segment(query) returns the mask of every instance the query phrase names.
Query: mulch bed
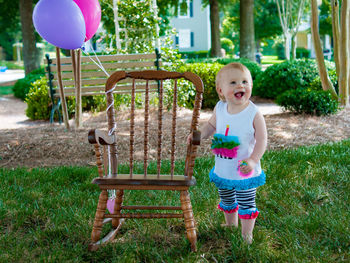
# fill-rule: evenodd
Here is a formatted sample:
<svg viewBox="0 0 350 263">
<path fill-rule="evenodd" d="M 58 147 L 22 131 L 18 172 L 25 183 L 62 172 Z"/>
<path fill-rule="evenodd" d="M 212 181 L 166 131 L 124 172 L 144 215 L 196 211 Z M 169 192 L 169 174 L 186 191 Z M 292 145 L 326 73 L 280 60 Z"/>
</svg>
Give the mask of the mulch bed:
<svg viewBox="0 0 350 263">
<path fill-rule="evenodd" d="M 94 115 L 84 116 L 83 128 L 66 131 L 63 125 L 55 124 L 51 125 L 46 122 L 37 122 L 37 125 L 16 129 L 0 130 L 0 167 L 47 167 L 67 165 L 78 166 L 93 165 L 95 161 L 93 146 L 88 143 L 87 138 L 88 130 L 94 128 L 107 129 L 105 112 Z M 334 115 L 322 116 L 294 115 L 288 112 L 271 115 L 265 115 L 268 133 L 268 150 L 273 150 L 338 141 L 350 138 L 350 109 L 345 109 Z M 176 146 L 178 150 L 176 158 L 184 158 L 186 151 L 186 139 L 190 124 L 191 111 L 183 108 L 179 113 L 177 120 L 177 129 Z M 129 118 L 127 111 L 117 114 L 118 119 L 122 120 L 118 125 L 117 130 L 119 145 L 119 162 L 127 162 L 129 157 L 129 150 L 128 146 L 129 138 L 127 134 L 129 127 L 129 122 L 124 120 Z M 143 147 L 143 133 L 144 127 L 142 114 L 137 112 L 135 125 L 136 129 L 135 146 L 138 147 L 135 152 L 135 159 L 140 160 L 142 155 Z M 150 158 L 156 158 L 157 138 L 158 138 L 156 121 L 151 121 L 150 134 Z M 199 150 L 199 156 L 211 156 L 210 147 L 211 139 L 203 141 Z M 171 113 L 166 113 L 162 123 L 170 130 L 163 133 L 165 138 L 171 137 L 170 129 L 172 117 Z M 200 126 L 210 117 L 210 111 L 202 110 Z M 162 155 L 170 158 L 169 154 L 171 145 L 163 143 Z M 152 111 L 151 118 L 157 119 L 157 111 Z"/>
</svg>

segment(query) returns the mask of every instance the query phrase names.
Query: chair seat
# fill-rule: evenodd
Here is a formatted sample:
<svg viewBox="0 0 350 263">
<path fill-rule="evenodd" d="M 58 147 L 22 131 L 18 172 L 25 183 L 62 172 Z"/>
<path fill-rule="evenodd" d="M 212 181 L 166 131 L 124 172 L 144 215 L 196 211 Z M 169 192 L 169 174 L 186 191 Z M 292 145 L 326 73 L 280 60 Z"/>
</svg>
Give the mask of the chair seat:
<svg viewBox="0 0 350 263">
<path fill-rule="evenodd" d="M 155 174 L 148 174 L 146 178 L 143 174 L 133 174 L 131 179 L 129 174 L 119 174 L 114 177 L 98 177 L 93 179 L 92 183 L 99 185 L 155 185 L 160 186 L 158 185 L 175 186 L 192 186 L 196 184 L 196 179 L 192 176 L 191 180 L 187 176 L 181 175 L 173 175 L 173 177 L 170 175 L 160 175 L 159 177 Z"/>
</svg>

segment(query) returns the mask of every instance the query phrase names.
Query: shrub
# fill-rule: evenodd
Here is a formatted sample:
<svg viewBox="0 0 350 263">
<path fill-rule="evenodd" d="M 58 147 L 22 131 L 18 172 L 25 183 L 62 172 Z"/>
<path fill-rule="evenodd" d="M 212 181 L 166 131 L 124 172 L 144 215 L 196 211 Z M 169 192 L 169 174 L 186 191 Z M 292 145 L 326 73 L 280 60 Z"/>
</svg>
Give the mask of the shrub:
<svg viewBox="0 0 350 263">
<path fill-rule="evenodd" d="M 261 66 L 259 64 L 248 59 L 242 58 L 237 59 L 231 58 L 209 58 L 205 59 L 199 59 L 195 60 L 195 59 L 188 60 L 185 62 L 190 63 L 214 63 L 218 63 L 222 65 L 225 65 L 233 62 L 237 62 L 241 63 L 247 67 L 250 71 L 253 79 L 254 81 L 258 75 L 262 72 Z"/>
<path fill-rule="evenodd" d="M 338 77 L 335 69 L 330 69 L 329 71 L 328 69 L 328 74 L 333 85 L 337 93 L 338 93 L 339 88 L 338 87 Z M 310 83 L 310 88 L 314 90 L 322 90 L 322 85 L 321 80 L 319 76 L 320 75 L 316 76 L 314 80 Z M 326 65 L 330 63 L 331 62 L 326 61 Z"/>
<path fill-rule="evenodd" d="M 52 107 L 52 103 L 48 93 L 49 87 L 47 84 L 47 77 L 43 77 L 36 81 L 33 82 L 25 100 L 27 104 L 27 108 L 26 113 L 27 117 L 33 120 L 49 120 L 50 115 Z M 106 109 L 106 99 L 105 95 L 97 95 L 93 96 L 82 96 L 82 107 L 83 111 L 88 111 L 97 112 L 102 111 Z M 119 108 L 123 105 L 130 105 L 131 95 L 127 94 L 114 94 L 114 102 L 115 107 Z M 66 97 L 67 108 L 69 117 L 70 119 L 75 113 L 75 96 Z M 141 94 L 136 94 L 136 107 L 141 106 L 143 102 Z M 55 114 L 55 120 L 59 120 L 57 114 Z"/>
<path fill-rule="evenodd" d="M 182 58 L 190 58 L 188 59 L 195 58 L 207 58 L 209 56 L 209 52 L 204 50 L 203 51 L 199 51 L 185 52 L 179 52 L 179 54 L 180 54 Z"/>
<path fill-rule="evenodd" d="M 275 99 L 279 95 L 288 90 L 301 88 L 305 89 L 309 87 L 313 81 L 318 75 L 318 71 L 317 66 L 314 60 L 301 59 L 299 60 L 286 61 L 282 63 L 273 65 L 269 67 L 261 74 L 259 74 L 254 84 L 253 95 L 257 95 L 261 97 Z M 326 63 L 328 70 L 334 69 L 334 63 Z"/>
<path fill-rule="evenodd" d="M 231 40 L 227 38 L 222 38 L 220 39 L 221 45 L 221 47 L 225 50 L 227 54 L 232 53 L 234 48 L 234 44 L 233 44 L 232 40 Z"/>
<path fill-rule="evenodd" d="M 32 120 L 48 120 L 50 116 L 50 110 L 51 101 L 48 93 L 47 78 L 43 77 L 33 83 L 25 99 L 26 104 L 27 102 L 26 116 Z"/>
<path fill-rule="evenodd" d="M 338 108 L 338 101 L 333 99 L 329 91 L 317 90 L 299 88 L 295 90 L 289 90 L 278 96 L 276 100 L 276 103 L 283 107 L 285 110 L 289 110 L 297 114 L 303 114 L 301 113 L 316 115 L 326 115 L 331 114 L 337 112 Z"/>
<path fill-rule="evenodd" d="M 310 56 L 311 51 L 305 48 L 303 48 L 297 47 L 296 50 L 296 58 L 309 58 Z"/>
<path fill-rule="evenodd" d="M 214 108 L 214 107 L 219 99 L 216 91 L 215 82 L 217 72 L 224 66 L 218 63 L 208 64 L 210 63 L 195 63 L 193 64 L 189 64 L 182 66 L 177 70 L 180 72 L 184 72 L 188 71 L 196 74 L 202 79 L 204 86 L 203 102 L 202 103 L 203 108 Z M 179 105 L 184 106 L 188 106 L 193 105 L 194 101 L 194 87 L 191 85 L 179 85 L 179 94 L 181 94 L 179 97 Z"/>
<path fill-rule="evenodd" d="M 39 79 L 43 76 L 45 76 L 45 69 L 43 68 L 39 68 L 33 71 L 24 78 L 23 79 L 19 79 L 15 84 L 13 88 L 14 94 L 14 96 L 23 100 L 25 100 L 26 96 L 28 93 L 30 89 L 32 83 Z"/>
<path fill-rule="evenodd" d="M 286 59 L 284 47 L 285 46 L 281 43 L 279 43 L 275 45 L 277 55 L 279 60 L 282 60 Z"/>
<path fill-rule="evenodd" d="M 244 65 L 248 68 L 251 73 L 253 80 L 253 82 L 262 71 L 261 66 L 257 63 L 245 58 L 234 59 L 232 58 L 219 58 L 215 61 L 220 64 L 225 65 L 234 62 L 238 62 Z"/>
<path fill-rule="evenodd" d="M 216 87 L 215 82 L 218 71 L 225 65 L 232 62 L 239 62 L 245 65 L 251 72 L 253 80 L 261 73 L 261 69 L 258 64 L 247 59 L 216 59 L 217 63 L 192 63 L 186 64 L 176 69 L 180 72 L 184 72 L 188 71 L 192 72 L 196 74 L 202 79 L 204 86 L 204 90 L 202 107 L 205 108 L 214 108 L 214 107 L 219 99 L 216 91 Z M 187 83 L 181 81 L 179 84 L 179 105 L 185 107 L 192 107 L 194 100 L 194 87 Z"/>
<path fill-rule="evenodd" d="M 52 107 L 52 103 L 48 92 L 49 88 L 47 84 L 47 78 L 44 76 L 37 80 L 32 83 L 28 93 L 25 99 L 26 104 L 27 102 L 26 116 L 32 120 L 49 120 Z M 66 99 L 68 111 L 69 116 L 71 117 L 75 110 L 75 99 L 72 97 L 67 97 Z M 58 120 L 58 116 L 55 116 L 55 119 Z"/>
</svg>

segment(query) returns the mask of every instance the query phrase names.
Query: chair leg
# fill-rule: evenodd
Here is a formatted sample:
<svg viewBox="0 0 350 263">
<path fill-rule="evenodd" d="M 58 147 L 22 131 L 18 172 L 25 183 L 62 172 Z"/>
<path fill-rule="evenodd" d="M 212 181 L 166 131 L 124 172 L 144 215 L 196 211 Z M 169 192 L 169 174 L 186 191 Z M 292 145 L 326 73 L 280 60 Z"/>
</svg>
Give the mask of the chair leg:
<svg viewBox="0 0 350 263">
<path fill-rule="evenodd" d="M 180 191 L 180 193 L 181 207 L 184 215 L 184 219 L 186 228 L 187 236 L 191 244 L 191 249 L 194 253 L 197 249 L 196 246 L 197 238 L 195 224 L 193 213 L 189 192 L 186 190 L 184 191 Z"/>
<path fill-rule="evenodd" d="M 107 205 L 108 195 L 107 190 L 102 190 L 102 191 L 99 197 L 99 200 L 95 216 L 95 219 L 91 236 L 92 242 L 89 246 L 89 250 L 95 250 L 99 247 L 95 245 L 100 239 L 103 224 L 103 220 Z"/>
<path fill-rule="evenodd" d="M 116 197 L 114 207 L 114 214 L 120 214 L 121 209 L 122 205 L 123 199 L 124 190 L 120 189 L 116 191 Z M 120 223 L 120 219 L 118 218 L 113 218 L 112 220 L 112 224 L 113 228 L 117 228 L 118 227 Z"/>
</svg>

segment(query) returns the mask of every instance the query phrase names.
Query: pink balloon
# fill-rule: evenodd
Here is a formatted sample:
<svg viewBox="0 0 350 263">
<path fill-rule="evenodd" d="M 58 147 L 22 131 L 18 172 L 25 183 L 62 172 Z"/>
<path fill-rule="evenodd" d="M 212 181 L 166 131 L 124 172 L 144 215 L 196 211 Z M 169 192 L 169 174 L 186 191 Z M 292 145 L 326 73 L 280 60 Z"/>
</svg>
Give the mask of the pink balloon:
<svg viewBox="0 0 350 263">
<path fill-rule="evenodd" d="M 101 8 L 98 0 L 73 0 L 79 7 L 84 17 L 85 22 L 86 30 L 85 42 L 91 38 L 96 32 L 100 23 L 101 17 Z"/>
</svg>

